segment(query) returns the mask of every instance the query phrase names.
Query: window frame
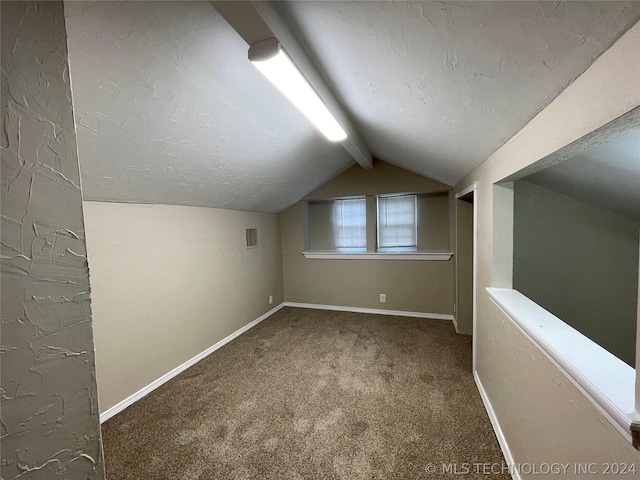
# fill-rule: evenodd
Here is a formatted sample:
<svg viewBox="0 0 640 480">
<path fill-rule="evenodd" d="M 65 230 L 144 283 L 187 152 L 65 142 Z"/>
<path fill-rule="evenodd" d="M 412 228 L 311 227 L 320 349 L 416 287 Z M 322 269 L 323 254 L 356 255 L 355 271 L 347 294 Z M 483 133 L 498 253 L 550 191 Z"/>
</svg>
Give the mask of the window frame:
<svg viewBox="0 0 640 480">
<path fill-rule="evenodd" d="M 418 252 L 418 194 L 414 193 L 404 193 L 400 194 L 386 194 L 376 195 L 376 209 L 375 216 L 376 240 L 375 251 L 382 254 L 409 254 Z M 413 197 L 414 205 L 413 215 L 414 217 L 413 226 L 415 242 L 415 246 L 380 247 L 380 233 L 381 229 L 380 224 L 380 200 L 390 198 L 400 198 L 403 197 Z"/>
<path fill-rule="evenodd" d="M 366 203 L 366 196 L 354 197 L 335 199 L 332 202 L 332 215 L 336 215 L 335 207 L 339 202 L 344 210 L 344 203 L 351 201 L 363 201 L 364 217 L 364 224 L 361 226 L 364 230 L 364 245 L 354 247 L 340 246 L 336 240 L 335 250 L 336 252 L 345 253 L 353 253 L 366 252 L 367 248 L 367 239 L 366 230 L 367 226 Z M 359 225 L 355 226 L 350 225 L 346 228 L 358 229 L 362 228 Z M 338 237 L 340 236 L 338 231 L 334 231 L 334 236 Z M 345 226 L 342 224 L 342 230 L 345 230 Z"/>
<path fill-rule="evenodd" d="M 377 246 L 378 197 L 415 196 L 416 206 L 416 229 L 418 229 L 419 209 L 419 197 L 423 192 L 393 192 L 395 193 L 369 194 L 328 198 L 308 198 L 303 200 L 303 223 L 304 227 L 302 255 L 307 259 L 314 260 L 380 260 L 403 261 L 449 261 L 454 255 L 451 249 L 451 232 L 448 245 L 444 248 L 419 249 L 392 251 L 378 251 Z M 365 198 L 366 211 L 365 219 L 366 241 L 366 250 L 356 251 L 341 251 L 334 249 L 312 249 L 313 230 L 311 216 L 312 204 L 330 204 L 339 200 L 360 199 Z M 419 230 L 416 230 L 416 243 L 418 243 Z M 446 194 L 450 197 L 453 190 L 447 190 Z M 452 214 L 448 208 L 448 215 Z"/>
</svg>

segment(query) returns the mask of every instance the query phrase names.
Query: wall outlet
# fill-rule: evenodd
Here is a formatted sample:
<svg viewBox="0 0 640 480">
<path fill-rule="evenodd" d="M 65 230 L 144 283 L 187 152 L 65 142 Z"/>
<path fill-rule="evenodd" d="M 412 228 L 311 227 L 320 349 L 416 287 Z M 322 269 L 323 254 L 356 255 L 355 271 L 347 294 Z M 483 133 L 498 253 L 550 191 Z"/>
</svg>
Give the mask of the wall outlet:
<svg viewBox="0 0 640 480">
<path fill-rule="evenodd" d="M 273 297 L 271 294 L 268 299 L 270 306 L 273 302 Z"/>
<path fill-rule="evenodd" d="M 380 303 L 386 303 L 386 294 L 380 294 Z"/>
</svg>

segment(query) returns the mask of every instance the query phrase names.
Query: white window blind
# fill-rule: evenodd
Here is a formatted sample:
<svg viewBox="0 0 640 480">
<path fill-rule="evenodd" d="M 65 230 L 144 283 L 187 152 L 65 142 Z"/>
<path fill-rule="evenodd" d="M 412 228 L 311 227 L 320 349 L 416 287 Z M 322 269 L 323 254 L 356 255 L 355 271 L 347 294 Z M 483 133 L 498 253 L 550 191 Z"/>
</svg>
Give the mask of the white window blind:
<svg viewBox="0 0 640 480">
<path fill-rule="evenodd" d="M 378 250 L 408 250 L 417 248 L 416 200 L 416 195 L 404 195 L 398 196 L 378 197 Z"/>
<path fill-rule="evenodd" d="M 365 198 L 352 198 L 354 199 L 335 200 L 333 203 L 333 227 L 336 251 L 366 251 L 366 202 Z"/>
</svg>

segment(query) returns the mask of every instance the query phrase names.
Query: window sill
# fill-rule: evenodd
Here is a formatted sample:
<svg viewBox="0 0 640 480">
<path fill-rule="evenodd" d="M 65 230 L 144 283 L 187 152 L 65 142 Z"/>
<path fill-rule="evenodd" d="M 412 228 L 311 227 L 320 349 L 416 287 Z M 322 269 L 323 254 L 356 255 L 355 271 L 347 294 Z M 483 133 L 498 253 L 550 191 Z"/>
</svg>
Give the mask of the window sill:
<svg viewBox="0 0 640 480">
<path fill-rule="evenodd" d="M 392 253 L 378 252 L 346 253 L 336 252 L 305 251 L 303 254 L 307 259 L 327 259 L 358 260 L 399 260 L 422 261 L 447 261 L 454 255 L 450 252 L 396 252 Z"/>
<path fill-rule="evenodd" d="M 509 289 L 487 288 L 487 292 L 492 300 L 560 369 L 586 396 L 591 402 L 627 439 L 631 441 L 631 424 L 638 421 L 640 417 L 635 408 L 635 389 L 636 373 L 634 369 L 582 334 L 516 290 Z"/>
</svg>

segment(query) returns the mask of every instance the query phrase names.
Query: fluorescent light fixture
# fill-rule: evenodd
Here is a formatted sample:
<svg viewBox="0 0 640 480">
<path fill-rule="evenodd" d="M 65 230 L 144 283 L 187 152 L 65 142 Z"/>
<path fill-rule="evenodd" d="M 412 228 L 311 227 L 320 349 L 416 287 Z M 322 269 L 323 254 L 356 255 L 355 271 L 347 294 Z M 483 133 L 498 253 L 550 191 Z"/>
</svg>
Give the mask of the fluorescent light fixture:
<svg viewBox="0 0 640 480">
<path fill-rule="evenodd" d="M 249 50 L 249 59 L 267 79 L 277 87 L 330 141 L 338 142 L 347 138 L 347 134 L 330 112 L 319 96 L 282 48 L 277 39 L 272 38 L 253 43 Z"/>
</svg>

